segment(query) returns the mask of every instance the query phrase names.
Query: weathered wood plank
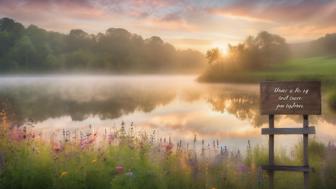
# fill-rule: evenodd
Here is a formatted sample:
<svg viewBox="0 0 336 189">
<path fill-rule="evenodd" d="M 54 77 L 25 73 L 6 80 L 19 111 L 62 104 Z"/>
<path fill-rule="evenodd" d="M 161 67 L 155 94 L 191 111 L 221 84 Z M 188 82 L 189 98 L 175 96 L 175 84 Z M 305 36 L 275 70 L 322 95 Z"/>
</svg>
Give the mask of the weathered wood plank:
<svg viewBox="0 0 336 189">
<path fill-rule="evenodd" d="M 304 128 L 262 128 L 261 132 L 263 136 L 264 135 L 268 135 L 273 134 L 271 135 L 282 134 L 315 134 L 315 127 L 306 127 Z"/>
<path fill-rule="evenodd" d="M 279 165 L 264 165 L 262 166 L 261 166 L 263 170 L 270 171 L 285 171 L 302 172 L 308 172 L 313 171 L 311 170 L 313 169 L 308 166 L 295 166 Z"/>
<path fill-rule="evenodd" d="M 321 81 L 265 81 L 260 83 L 261 107 L 260 111 L 262 115 L 269 114 L 292 114 L 321 115 Z"/>
</svg>

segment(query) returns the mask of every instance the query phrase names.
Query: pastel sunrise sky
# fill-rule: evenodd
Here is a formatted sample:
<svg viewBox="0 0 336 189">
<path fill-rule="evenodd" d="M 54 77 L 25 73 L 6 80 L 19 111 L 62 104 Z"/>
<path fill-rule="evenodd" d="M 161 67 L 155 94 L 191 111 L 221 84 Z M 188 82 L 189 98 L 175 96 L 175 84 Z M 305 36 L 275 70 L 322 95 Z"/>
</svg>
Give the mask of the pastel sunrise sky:
<svg viewBox="0 0 336 189">
<path fill-rule="evenodd" d="M 33 24 L 49 30 L 67 33 L 72 29 L 82 29 L 90 33 L 104 32 L 108 27 L 120 27 L 141 35 L 145 38 L 156 35 L 180 49 L 191 48 L 205 51 L 210 48 L 217 47 L 225 51 L 229 43 L 235 44 L 241 41 L 249 35 L 254 35 L 260 31 L 264 30 L 281 35 L 286 38 L 288 42 L 299 42 L 314 39 L 329 33 L 336 32 L 336 0 L 330 0 L 215 0 L 204 1 L 194 0 L 94 0 L 0 0 L 0 17 L 10 17 L 26 25 Z"/>
</svg>

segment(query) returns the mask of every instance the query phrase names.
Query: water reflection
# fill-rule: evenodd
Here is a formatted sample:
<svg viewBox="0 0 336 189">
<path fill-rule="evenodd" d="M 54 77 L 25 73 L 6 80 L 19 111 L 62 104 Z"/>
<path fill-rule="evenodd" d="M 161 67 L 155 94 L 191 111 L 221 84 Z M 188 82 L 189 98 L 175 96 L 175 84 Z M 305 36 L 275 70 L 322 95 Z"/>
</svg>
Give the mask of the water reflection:
<svg viewBox="0 0 336 189">
<path fill-rule="evenodd" d="M 200 84 L 194 81 L 195 77 L 187 76 L 136 76 L 92 77 L 78 76 L 48 77 L 6 77 L 0 79 L 0 110 L 5 110 L 13 125 L 20 125 L 30 120 L 41 129 L 78 127 L 91 124 L 103 128 L 110 127 L 119 123 L 123 120 L 135 122 L 139 129 L 155 129 L 163 136 L 170 136 L 177 140 L 181 139 L 192 140 L 195 134 L 206 139 L 219 139 L 233 145 L 246 145 L 247 138 L 261 143 L 265 138 L 260 137 L 260 127 L 266 126 L 268 116 L 259 116 L 259 85 L 225 84 Z M 313 116 L 311 120 L 314 123 L 328 125 L 320 131 L 321 136 L 330 140 L 335 138 L 330 131 L 334 132 L 336 122 L 335 113 L 323 106 L 323 116 Z M 277 125 L 284 126 L 301 124 L 302 118 L 298 116 L 276 116 Z"/>
<path fill-rule="evenodd" d="M 38 78 L 17 78 L 12 80 L 7 78 L 1 82 L 0 91 L 0 108 L 9 113 L 11 119 L 21 123 L 27 120 L 32 120 L 38 122 L 43 121 L 49 118 L 55 118 L 69 115 L 75 121 L 81 121 L 88 118 L 91 115 L 96 115 L 103 119 L 110 119 L 117 118 L 123 115 L 138 111 L 149 112 L 158 106 L 167 104 L 175 97 L 176 93 L 171 90 L 166 91 L 159 86 L 155 87 L 147 85 L 149 83 L 137 84 L 129 82 L 123 78 L 112 79 L 104 78 L 97 79 L 79 78 L 47 78 L 43 81 Z"/>
</svg>

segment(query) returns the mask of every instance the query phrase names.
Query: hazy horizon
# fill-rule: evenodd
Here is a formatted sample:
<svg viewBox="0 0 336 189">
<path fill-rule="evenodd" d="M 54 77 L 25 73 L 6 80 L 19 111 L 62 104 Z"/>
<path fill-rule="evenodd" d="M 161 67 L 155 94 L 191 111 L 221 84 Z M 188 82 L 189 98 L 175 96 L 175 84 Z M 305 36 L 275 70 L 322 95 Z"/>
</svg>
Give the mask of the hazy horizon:
<svg viewBox="0 0 336 189">
<path fill-rule="evenodd" d="M 45 29 L 63 33 L 67 33 L 72 29 L 82 29 L 90 33 L 97 33 L 102 32 L 111 27 L 126 29 L 132 33 L 140 34 L 145 38 L 152 36 L 159 36 L 179 49 L 193 48 L 204 52 L 208 49 L 217 47 L 226 52 L 228 44 L 236 44 L 244 39 L 249 35 L 255 35 L 259 32 L 264 30 L 281 35 L 290 43 L 302 42 L 311 40 L 329 33 L 335 32 L 336 2 L 331 0 L 319 1 L 305 1 L 301 0 L 289 1 L 261 1 L 257 0 L 249 1 L 244 0 L 234 1 L 214 1 L 208 2 L 188 1 L 138 0 L 129 0 L 121 2 L 113 1 L 77 1 L 50 1 L 28 0 L 2 0 L 0 4 L 0 17 L 10 17 L 26 25 L 35 24 Z"/>
</svg>

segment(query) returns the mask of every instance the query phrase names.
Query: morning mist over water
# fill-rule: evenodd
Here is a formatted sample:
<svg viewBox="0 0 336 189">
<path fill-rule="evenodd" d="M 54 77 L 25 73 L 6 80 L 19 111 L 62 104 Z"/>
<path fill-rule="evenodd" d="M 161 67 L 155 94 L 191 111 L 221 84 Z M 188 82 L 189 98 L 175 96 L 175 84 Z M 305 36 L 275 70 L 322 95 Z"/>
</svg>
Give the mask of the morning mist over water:
<svg viewBox="0 0 336 189">
<path fill-rule="evenodd" d="M 41 131 L 47 136 L 54 132 L 61 137 L 63 130 L 85 129 L 91 126 L 102 133 L 120 128 L 123 121 L 128 128 L 133 122 L 136 132 L 156 133 L 157 140 L 165 138 L 176 142 L 181 140 L 191 144 L 195 136 L 206 143 L 212 144 L 214 140 L 219 140 L 221 144 L 231 148 L 244 150 L 249 140 L 253 144 L 263 145 L 267 138 L 260 135 L 261 127 L 267 127 L 267 116 L 261 116 L 259 112 L 259 102 L 258 98 L 259 86 L 255 84 L 204 84 L 196 82 L 196 76 L 170 75 L 113 76 L 81 75 L 67 76 L 63 75 L 43 76 L 8 76 L 0 78 L 0 96 L 2 109 L 6 110 L 10 119 L 12 119 L 17 126 L 33 124 L 34 130 Z M 313 123 L 319 121 L 323 123 L 323 127 L 318 125 L 315 138 L 326 143 L 333 139 L 336 129 L 335 124 L 336 120 L 329 116 L 327 107 L 323 105 L 323 111 L 326 115 L 321 118 L 313 117 Z M 300 117 L 282 116 L 276 119 L 276 126 L 300 125 Z M 296 144 L 300 139 L 293 137 L 280 136 L 277 140 L 281 141 L 281 148 L 287 149 Z"/>
</svg>

